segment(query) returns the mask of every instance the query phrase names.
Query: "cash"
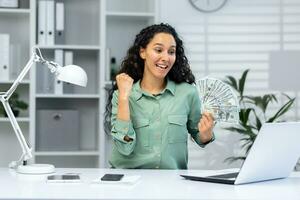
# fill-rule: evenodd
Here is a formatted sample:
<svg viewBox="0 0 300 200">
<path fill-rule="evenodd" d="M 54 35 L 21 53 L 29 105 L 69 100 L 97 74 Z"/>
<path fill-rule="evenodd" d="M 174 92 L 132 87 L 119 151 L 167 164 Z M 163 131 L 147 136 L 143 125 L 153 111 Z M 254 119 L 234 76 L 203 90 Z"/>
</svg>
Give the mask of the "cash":
<svg viewBox="0 0 300 200">
<path fill-rule="evenodd" d="M 206 112 L 210 112 L 213 116 L 215 121 L 218 122 L 234 123 L 238 123 L 239 119 L 239 113 L 240 109 L 238 100 L 236 95 L 231 87 L 227 84 L 218 79 L 213 78 L 209 77 L 205 77 L 196 81 L 196 85 L 198 90 L 201 103 L 201 113 Z"/>
</svg>

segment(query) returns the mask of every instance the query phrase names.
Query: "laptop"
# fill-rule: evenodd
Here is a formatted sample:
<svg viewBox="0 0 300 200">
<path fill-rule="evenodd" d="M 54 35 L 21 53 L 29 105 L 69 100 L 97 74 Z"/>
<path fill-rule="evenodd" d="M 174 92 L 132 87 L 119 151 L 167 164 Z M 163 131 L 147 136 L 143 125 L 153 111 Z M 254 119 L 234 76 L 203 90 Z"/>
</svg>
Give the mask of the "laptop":
<svg viewBox="0 0 300 200">
<path fill-rule="evenodd" d="M 253 144 L 239 172 L 212 175 L 204 176 L 182 175 L 185 179 L 217 183 L 230 184 L 236 185 L 269 180 L 284 178 L 288 177 L 291 172 L 294 168 L 300 156 L 300 122 L 285 122 L 281 123 L 264 123 Z"/>
</svg>

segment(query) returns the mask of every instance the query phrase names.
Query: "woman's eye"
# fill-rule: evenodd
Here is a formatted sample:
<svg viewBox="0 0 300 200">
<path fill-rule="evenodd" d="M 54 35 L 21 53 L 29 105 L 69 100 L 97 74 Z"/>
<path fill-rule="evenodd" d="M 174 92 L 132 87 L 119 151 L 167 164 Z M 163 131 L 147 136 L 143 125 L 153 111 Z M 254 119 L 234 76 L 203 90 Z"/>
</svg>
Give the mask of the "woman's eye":
<svg viewBox="0 0 300 200">
<path fill-rule="evenodd" d="M 155 51 L 161 53 L 163 51 L 160 49 L 156 48 Z"/>
<path fill-rule="evenodd" d="M 177 52 L 174 50 L 173 50 L 169 51 L 170 56 L 171 55 L 173 55 Z"/>
</svg>

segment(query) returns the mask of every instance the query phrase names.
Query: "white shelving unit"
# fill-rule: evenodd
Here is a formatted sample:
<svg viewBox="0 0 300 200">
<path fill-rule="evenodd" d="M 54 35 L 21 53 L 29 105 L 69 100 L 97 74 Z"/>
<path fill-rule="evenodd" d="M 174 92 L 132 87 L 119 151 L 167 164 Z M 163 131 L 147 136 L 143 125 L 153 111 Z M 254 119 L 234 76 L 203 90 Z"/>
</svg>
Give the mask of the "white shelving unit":
<svg viewBox="0 0 300 200">
<path fill-rule="evenodd" d="M 22 81 L 17 90 L 22 100 L 26 101 L 29 105 L 28 111 L 22 112 L 18 119 L 25 136 L 33 148 L 34 157 L 31 162 L 42 163 L 50 163 L 60 167 L 106 167 L 110 148 L 110 139 L 104 132 L 103 124 L 106 101 L 105 86 L 111 82 L 109 75 L 110 71 L 110 58 L 115 57 L 118 65 L 138 32 L 144 27 L 157 21 L 157 0 L 79 0 L 69 0 L 59 1 L 64 3 L 65 18 L 64 41 L 59 44 L 50 45 L 38 44 L 38 5 L 41 0 L 22 0 L 19 9 L 0 9 L 0 33 L 10 33 L 11 43 L 19 48 L 21 53 L 13 64 L 14 69 L 10 81 L 0 81 L 0 91 L 7 89 L 30 58 L 31 47 L 35 45 L 39 46 L 44 57 L 49 60 L 54 60 L 56 50 L 73 51 L 73 63 L 84 68 L 88 76 L 88 84 L 86 88 L 68 85 L 64 83 L 64 94 L 55 94 L 51 85 L 53 80 L 49 72 L 45 72 L 47 68 L 38 64 L 30 70 L 30 74 Z M 77 110 L 79 114 L 79 145 L 78 150 L 58 150 L 53 145 L 51 150 L 39 149 L 39 138 L 41 133 L 37 129 L 41 119 L 37 116 L 40 110 Z M 6 167 L 10 161 L 18 159 L 21 154 L 21 150 L 8 120 L 0 116 L 0 151 L 1 157 L 0 166 Z M 49 87 L 46 91 L 44 85 L 46 81 L 50 82 Z"/>
<path fill-rule="evenodd" d="M 8 66 L 9 70 L 9 81 L 0 81 L 0 92 L 6 91 L 11 85 L 21 70 L 25 65 L 29 59 L 30 53 L 30 47 L 33 42 L 30 37 L 33 33 L 31 29 L 31 24 L 30 24 L 32 17 L 31 13 L 30 0 L 22 0 L 20 3 L 20 8 L 16 9 L 8 8 L 0 8 L 0 34 L 9 34 L 11 52 L 10 50 L 10 61 Z M 7 117 L 5 117 L 1 113 L 0 118 L 0 166 L 5 167 L 13 160 L 18 160 L 22 152 L 21 148 L 11 125 Z M 19 94 L 19 98 L 27 103 L 31 106 L 30 101 L 30 95 L 29 93 L 31 85 L 29 78 L 28 74 L 15 92 Z M 28 139 L 30 134 L 29 130 L 31 123 L 29 110 L 25 111 L 21 111 L 17 119 L 18 122 L 26 138 Z"/>
</svg>

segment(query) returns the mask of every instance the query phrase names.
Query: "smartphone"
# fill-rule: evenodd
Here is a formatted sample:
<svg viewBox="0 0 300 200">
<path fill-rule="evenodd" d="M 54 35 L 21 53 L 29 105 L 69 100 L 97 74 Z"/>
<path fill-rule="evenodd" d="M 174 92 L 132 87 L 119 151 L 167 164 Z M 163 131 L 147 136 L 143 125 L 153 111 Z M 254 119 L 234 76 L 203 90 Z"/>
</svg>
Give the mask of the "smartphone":
<svg viewBox="0 0 300 200">
<path fill-rule="evenodd" d="M 63 175 L 51 175 L 47 177 L 47 182 L 80 182 L 80 176 L 76 174 L 65 174 Z"/>
<path fill-rule="evenodd" d="M 123 178 L 124 174 L 105 174 L 102 178 L 101 176 L 101 181 L 119 181 Z"/>
</svg>

